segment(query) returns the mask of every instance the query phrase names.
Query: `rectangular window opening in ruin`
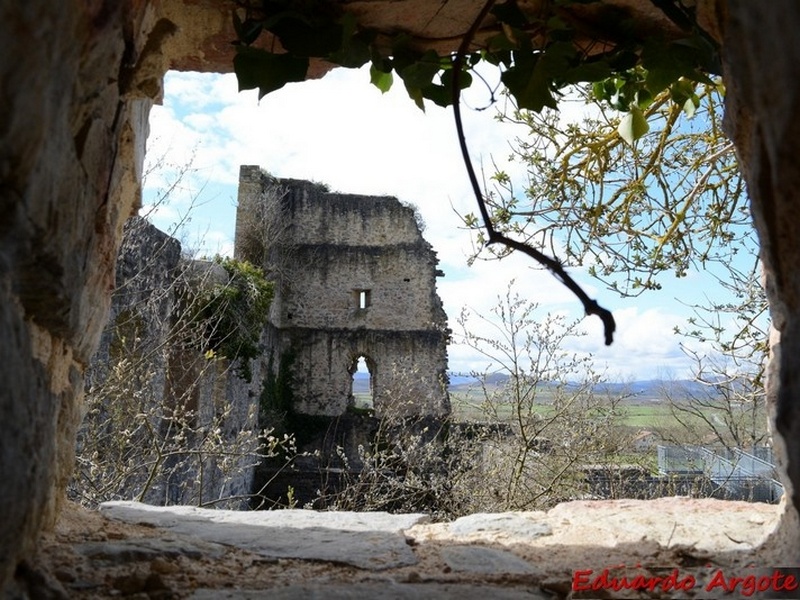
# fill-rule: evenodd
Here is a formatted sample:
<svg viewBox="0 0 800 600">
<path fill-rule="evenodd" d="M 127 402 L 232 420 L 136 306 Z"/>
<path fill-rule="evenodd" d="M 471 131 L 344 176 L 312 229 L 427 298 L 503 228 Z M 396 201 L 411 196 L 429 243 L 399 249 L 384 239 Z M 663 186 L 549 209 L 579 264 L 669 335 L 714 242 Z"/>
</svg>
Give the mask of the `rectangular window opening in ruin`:
<svg viewBox="0 0 800 600">
<path fill-rule="evenodd" d="M 371 303 L 371 297 L 370 290 L 357 290 L 357 296 L 358 308 L 362 310 L 369 307 Z"/>
</svg>

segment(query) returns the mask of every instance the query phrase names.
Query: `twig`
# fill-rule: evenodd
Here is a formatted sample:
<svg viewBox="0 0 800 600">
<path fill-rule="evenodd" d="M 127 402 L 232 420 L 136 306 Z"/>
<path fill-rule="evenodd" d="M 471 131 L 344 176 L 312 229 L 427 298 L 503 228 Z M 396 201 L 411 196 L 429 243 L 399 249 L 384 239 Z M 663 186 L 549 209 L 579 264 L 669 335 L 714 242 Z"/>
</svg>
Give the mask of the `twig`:
<svg viewBox="0 0 800 600">
<path fill-rule="evenodd" d="M 468 31 L 464 35 L 453 62 L 453 84 L 452 99 L 456 128 L 463 159 L 487 234 L 487 244 L 500 243 L 512 249 L 517 250 L 529 256 L 544 266 L 571 291 L 576 295 L 581 302 L 587 315 L 597 315 L 602 321 L 604 326 L 605 344 L 610 345 L 613 341 L 613 336 L 616 326 L 613 316 L 610 311 L 601 307 L 595 300 L 591 299 L 564 269 L 559 261 L 546 255 L 532 247 L 511 238 L 495 230 L 475 173 L 473 168 L 465 138 L 460 108 L 460 79 L 465 56 L 474 36 L 494 4 L 494 0 L 487 0 Z"/>
</svg>

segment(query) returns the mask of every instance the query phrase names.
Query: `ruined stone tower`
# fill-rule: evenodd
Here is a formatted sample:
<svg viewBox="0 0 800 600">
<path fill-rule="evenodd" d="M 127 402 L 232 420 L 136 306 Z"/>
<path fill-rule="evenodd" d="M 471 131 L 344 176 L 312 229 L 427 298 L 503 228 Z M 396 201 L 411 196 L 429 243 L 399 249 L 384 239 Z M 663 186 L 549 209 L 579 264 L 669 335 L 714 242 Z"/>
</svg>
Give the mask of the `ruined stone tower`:
<svg viewBox="0 0 800 600">
<path fill-rule="evenodd" d="M 445 312 L 436 291 L 437 257 L 430 244 L 423 239 L 414 209 L 393 198 L 329 193 L 323 186 L 305 181 L 274 178 L 256 166 L 241 166 L 239 183 L 235 256 L 261 265 L 277 284 L 269 318 L 268 351 L 274 363 L 289 359 L 295 412 L 331 416 L 342 415 L 353 403 L 353 376 L 359 358 L 363 357 L 370 371 L 374 408 L 377 417 L 394 410 L 404 415 L 443 415 L 449 412 L 446 346 L 448 334 Z"/>
</svg>

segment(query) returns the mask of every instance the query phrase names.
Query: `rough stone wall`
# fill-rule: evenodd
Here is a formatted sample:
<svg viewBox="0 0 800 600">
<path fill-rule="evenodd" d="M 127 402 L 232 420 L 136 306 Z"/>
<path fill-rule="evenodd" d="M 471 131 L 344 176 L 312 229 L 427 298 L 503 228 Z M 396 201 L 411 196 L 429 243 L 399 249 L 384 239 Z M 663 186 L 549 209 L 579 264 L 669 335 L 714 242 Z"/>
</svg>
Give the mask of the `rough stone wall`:
<svg viewBox="0 0 800 600">
<path fill-rule="evenodd" d="M 776 541 L 783 549 L 782 556 L 794 562 L 800 560 L 800 529 L 797 512 L 800 507 L 800 370 L 797 363 L 800 356 L 800 246 L 798 232 L 800 220 L 800 113 L 800 45 L 795 34 L 800 24 L 800 4 L 791 0 L 777 0 L 766 6 L 742 0 L 730 0 L 718 15 L 723 45 L 726 88 L 726 127 L 737 148 L 737 152 L 748 187 L 754 221 L 760 239 L 760 256 L 763 262 L 765 287 L 769 301 L 772 321 L 770 364 L 768 368 L 767 397 L 773 427 L 780 435 L 774 435 L 776 454 L 788 476 L 782 479 L 791 503 Z"/>
<path fill-rule="evenodd" d="M 339 416 L 352 404 L 352 377 L 358 357 L 364 356 L 372 376 L 374 406 L 378 416 L 389 409 L 404 414 L 442 415 L 450 412 L 446 388 L 446 317 L 435 289 L 437 259 L 430 245 L 423 239 L 413 210 L 393 198 L 336 194 L 310 182 L 272 178 L 256 166 L 241 167 L 236 250 L 238 256 L 261 264 L 277 281 L 276 296 L 271 309 L 269 349 L 277 359 L 291 349 L 296 410 L 302 413 Z M 260 253 L 244 240 L 255 238 L 267 240 Z M 266 203 L 268 210 L 257 208 Z"/>
<path fill-rule="evenodd" d="M 135 344 L 137 354 L 147 361 L 154 375 L 148 382 L 150 396 L 162 396 L 167 388 L 167 354 L 163 346 L 169 335 L 170 321 L 175 305 L 174 285 L 179 269 L 181 254 L 180 243 L 151 225 L 144 218 L 134 217 L 126 223 L 117 261 L 115 286 L 109 311 L 109 320 L 100 338 L 98 349 L 88 365 L 85 378 L 86 389 L 101 385 L 106 381 L 111 362 L 119 359 L 122 352 L 132 351 Z"/>
<path fill-rule="evenodd" d="M 181 258 L 181 244 L 138 216 L 128 221 L 117 261 L 116 289 L 112 297 L 109 322 L 101 337 L 99 348 L 88 367 L 86 381 L 87 391 L 104 406 L 116 401 L 117 389 L 105 387 L 108 371 L 123 360 L 128 375 L 140 382 L 138 409 L 152 416 L 154 424 L 170 416 L 169 412 L 177 408 L 188 426 L 174 432 L 186 437 L 173 446 L 167 433 L 162 440 L 165 447 L 187 451 L 203 448 L 206 455 L 201 466 L 199 456 L 188 452 L 168 458 L 153 479 L 147 470 L 140 470 L 132 477 L 124 479 L 125 487 L 114 491 L 117 498 L 135 498 L 147 482 L 148 490 L 141 500 L 153 504 L 197 504 L 200 498 L 207 500 L 236 496 L 245 497 L 251 492 L 254 461 L 253 455 L 237 456 L 248 433 L 251 447 L 257 442 L 257 401 L 260 388 L 261 364 L 255 360 L 251 366 L 252 376 L 250 383 L 239 376 L 236 365 L 225 359 L 209 361 L 195 344 L 202 344 L 201 335 L 184 314 L 186 302 L 193 292 L 187 288 L 226 283 L 228 274 L 218 264 Z M 215 452 L 202 438 L 218 426 L 220 430 Z M 161 440 L 148 438 L 137 441 L 147 447 L 130 450 L 147 456 L 148 446 Z M 247 505 L 246 499 L 218 505 L 239 508 Z M 79 431 L 79 440 L 87 435 Z"/>
<path fill-rule="evenodd" d="M 123 224 L 136 203 L 150 99 L 138 89 L 139 74 L 134 73 L 154 23 L 154 13 L 145 1 L 36 1 L 3 3 L 0 7 L 0 236 L 0 380 L 0 504 L 3 508 L 3 525 L 0 529 L 0 590 L 4 588 L 19 562 L 32 553 L 39 529 L 53 523 L 72 467 L 84 369 L 95 349 L 107 315 L 116 254 Z"/>
</svg>

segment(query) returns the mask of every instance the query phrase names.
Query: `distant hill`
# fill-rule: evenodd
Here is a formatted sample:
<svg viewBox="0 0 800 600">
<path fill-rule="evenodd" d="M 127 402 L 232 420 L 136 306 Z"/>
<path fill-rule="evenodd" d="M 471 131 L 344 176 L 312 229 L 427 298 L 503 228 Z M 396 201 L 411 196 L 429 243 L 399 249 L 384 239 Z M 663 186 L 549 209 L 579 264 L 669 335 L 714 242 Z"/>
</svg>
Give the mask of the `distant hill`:
<svg viewBox="0 0 800 600">
<path fill-rule="evenodd" d="M 370 376 L 368 373 L 360 372 L 356 372 L 353 377 L 353 386 L 352 390 L 354 394 L 365 394 L 370 392 Z"/>
<path fill-rule="evenodd" d="M 605 382 L 598 385 L 596 390 L 602 393 L 617 394 L 630 393 L 637 399 L 654 401 L 663 400 L 667 396 L 675 400 L 679 400 L 694 396 L 701 396 L 709 391 L 709 387 L 694 380 L 648 380 L 623 383 Z"/>
<path fill-rule="evenodd" d="M 644 380 L 629 382 L 603 382 L 597 386 L 596 392 L 614 395 L 632 394 L 632 399 L 643 401 L 659 401 L 664 399 L 667 393 L 677 401 L 691 395 L 700 395 L 708 391 L 708 387 L 693 380 Z M 468 375 L 458 374 L 450 374 L 450 384 L 448 388 L 450 392 L 465 392 L 479 388 L 480 383 L 477 378 Z M 353 387 L 353 393 L 369 393 L 369 374 L 357 371 L 354 376 Z M 489 388 L 502 387 L 507 381 L 509 376 L 500 372 L 487 376 L 486 383 Z"/>
<path fill-rule="evenodd" d="M 638 400 L 651 401 L 663 400 L 667 395 L 678 400 L 694 395 L 701 395 L 708 392 L 708 387 L 694 380 L 645 380 L 629 382 L 602 382 L 596 387 L 595 392 L 616 395 L 627 394 Z M 451 375 L 450 392 L 466 391 L 477 388 L 479 384 L 477 378 Z M 508 380 L 509 376 L 504 374 L 492 374 L 486 378 L 486 383 L 489 388 L 503 386 Z M 543 385 L 550 387 L 547 383 Z"/>
</svg>

